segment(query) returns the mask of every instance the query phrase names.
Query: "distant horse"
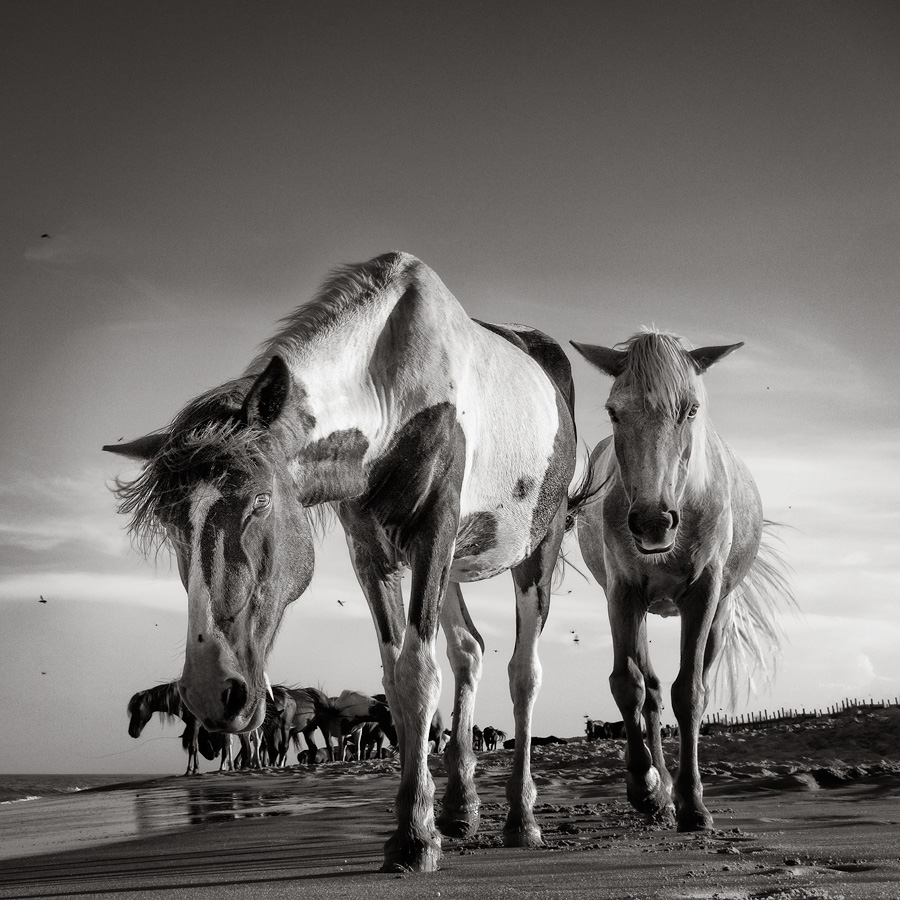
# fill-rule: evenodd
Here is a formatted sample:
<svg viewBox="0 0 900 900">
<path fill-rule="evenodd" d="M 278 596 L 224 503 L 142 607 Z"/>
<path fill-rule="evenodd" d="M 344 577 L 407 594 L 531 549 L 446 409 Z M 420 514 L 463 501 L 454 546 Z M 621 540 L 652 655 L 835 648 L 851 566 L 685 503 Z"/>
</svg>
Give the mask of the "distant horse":
<svg viewBox="0 0 900 900">
<path fill-rule="evenodd" d="M 484 743 L 483 732 L 477 725 L 473 725 L 472 730 L 473 737 L 472 738 L 473 751 L 481 752 L 484 748 Z"/>
<path fill-rule="evenodd" d="M 337 697 L 330 697 L 330 706 L 337 714 L 322 719 L 322 731 L 330 748 L 333 743 L 342 748 L 345 743 L 344 739 L 354 732 L 355 742 L 355 755 L 357 759 L 361 758 L 361 745 L 362 729 L 356 727 L 368 722 L 376 722 L 391 742 L 396 743 L 397 737 L 393 719 L 385 699 L 380 699 L 354 691 L 345 690 Z"/>
<path fill-rule="evenodd" d="M 296 702 L 289 689 L 282 685 L 271 685 L 271 694 L 266 700 L 266 715 L 261 727 L 262 735 L 261 742 L 269 765 L 276 767 L 284 766 L 291 741 L 297 707 Z"/>
<path fill-rule="evenodd" d="M 144 462 L 138 478 L 117 484 L 121 511 L 132 515 L 130 528 L 137 541 L 169 540 L 188 596 L 188 635 L 180 688 L 187 704 L 210 730 L 241 732 L 260 725 L 264 715 L 265 663 L 286 606 L 303 593 L 313 573 L 312 519 L 329 503 L 346 532 L 352 562 L 371 610 L 381 650 L 385 689 L 396 724 L 402 761 L 396 809 L 397 829 L 385 845 L 384 870 L 433 870 L 441 854 L 433 811 L 434 787 L 426 762 L 428 728 L 441 690 L 435 638 L 442 625 L 455 682 L 452 737 L 446 751 L 448 776 L 439 827 L 452 836 L 472 834 L 480 819 L 471 743 L 474 696 L 482 667 L 483 644 L 463 601 L 459 583 L 491 577 L 510 568 L 516 592 L 516 642 L 509 670 L 518 745 L 507 793 L 510 806 L 503 835 L 507 845 L 530 846 L 542 843 L 533 812 L 535 793 L 529 760 L 531 715 L 540 682 L 537 642 L 549 610 L 551 580 L 567 518 L 582 498 L 566 496 L 575 466 L 574 390 L 569 362 L 557 343 L 528 327 L 491 325 L 472 320 L 433 271 L 409 254 L 391 253 L 335 272 L 313 301 L 293 312 L 241 377 L 213 389 L 187 405 L 165 430 L 106 449 Z M 400 572 L 408 565 L 412 571 L 408 621 L 401 592 Z"/>
<path fill-rule="evenodd" d="M 499 742 L 505 741 L 508 735 L 504 732 L 491 726 L 487 726 L 483 731 L 484 746 L 487 751 L 492 751 L 496 749 Z"/>
<path fill-rule="evenodd" d="M 184 775 L 199 774 L 199 757 L 201 750 L 206 758 L 213 759 L 221 752 L 224 756 L 220 767 L 225 765 L 226 757 L 224 751 L 225 741 L 222 735 L 211 736 L 200 725 L 199 721 L 185 706 L 180 696 L 176 681 L 156 685 L 149 689 L 135 693 L 130 699 L 127 709 L 129 720 L 128 733 L 133 738 L 138 738 L 154 713 L 159 713 L 169 719 L 178 718 L 184 722 L 185 728 L 181 736 L 182 745 L 188 755 L 188 764 Z"/>
<path fill-rule="evenodd" d="M 680 757 L 674 784 L 674 815 L 679 831 L 711 829 L 713 820 L 703 803 L 698 760 L 698 732 L 709 695 L 710 668 L 721 656 L 732 688 L 736 685 L 737 661 L 749 654 L 765 668 L 767 652 L 779 646 L 773 608 L 779 596 L 794 602 L 776 556 L 761 540 L 765 525 L 758 491 L 747 467 L 715 433 L 707 415 L 702 373 L 742 344 L 686 350 L 675 335 L 649 331 L 637 334 L 617 349 L 573 343 L 589 362 L 614 379 L 606 406 L 614 432 L 592 452 L 594 486 L 600 493 L 578 513 L 579 542 L 585 562 L 606 592 L 613 642 L 614 664 L 610 680 L 613 696 L 623 716 L 627 739 L 627 792 L 632 805 L 650 816 L 673 820 L 673 784 L 664 762 L 660 735 L 661 687 L 649 661 L 646 614 L 681 615 L 681 656 L 679 673 L 672 686 L 672 703 L 680 734 Z M 641 715 L 645 718 L 649 748 L 641 735 Z"/>
<path fill-rule="evenodd" d="M 586 740 L 589 742 L 600 739 L 605 738 L 605 727 L 606 723 L 600 720 L 586 719 L 585 726 Z"/>
<path fill-rule="evenodd" d="M 389 738 L 377 722 L 366 722 L 361 725 L 360 749 L 361 759 L 373 758 L 378 759 L 384 758 L 390 752 L 390 748 L 395 746 L 396 734 L 394 741 Z"/>
</svg>

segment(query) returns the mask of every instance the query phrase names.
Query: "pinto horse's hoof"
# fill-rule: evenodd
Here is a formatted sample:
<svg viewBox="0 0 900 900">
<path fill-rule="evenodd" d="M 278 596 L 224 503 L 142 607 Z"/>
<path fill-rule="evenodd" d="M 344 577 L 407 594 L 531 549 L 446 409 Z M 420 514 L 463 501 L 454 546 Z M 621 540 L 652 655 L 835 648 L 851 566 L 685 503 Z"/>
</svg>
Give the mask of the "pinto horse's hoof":
<svg viewBox="0 0 900 900">
<path fill-rule="evenodd" d="M 675 809 L 671 795 L 671 785 L 662 779 L 659 773 L 655 768 L 651 768 L 641 780 L 630 773 L 626 775 L 627 796 L 630 803 L 636 810 L 642 813 L 652 822 L 671 825 L 675 823 Z"/>
<path fill-rule="evenodd" d="M 384 850 L 384 862 L 379 871 L 383 873 L 392 873 L 433 872 L 439 868 L 438 863 L 441 857 L 441 845 L 439 837 L 436 833 L 433 840 L 414 839 L 400 840 L 396 835 L 387 841 Z"/>
</svg>

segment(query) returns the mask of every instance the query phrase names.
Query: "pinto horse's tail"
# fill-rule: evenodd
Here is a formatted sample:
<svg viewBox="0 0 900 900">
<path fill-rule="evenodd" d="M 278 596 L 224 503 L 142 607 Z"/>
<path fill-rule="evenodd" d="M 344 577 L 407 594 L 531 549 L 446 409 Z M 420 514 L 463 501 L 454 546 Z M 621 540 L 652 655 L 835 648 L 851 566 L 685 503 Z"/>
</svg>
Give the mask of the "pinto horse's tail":
<svg viewBox="0 0 900 900">
<path fill-rule="evenodd" d="M 783 631 L 777 620 L 778 611 L 798 608 L 789 577 L 789 570 L 776 543 L 781 540 L 775 532 L 781 525 L 764 519 L 761 542 L 757 556 L 746 576 L 724 599 L 722 613 L 725 617 L 722 649 L 714 665 L 712 681 L 716 688 L 723 686 L 730 706 L 734 706 L 745 683 L 748 695 L 757 688 L 754 677 L 760 674 L 764 683 L 771 684 L 780 655 Z"/>
</svg>

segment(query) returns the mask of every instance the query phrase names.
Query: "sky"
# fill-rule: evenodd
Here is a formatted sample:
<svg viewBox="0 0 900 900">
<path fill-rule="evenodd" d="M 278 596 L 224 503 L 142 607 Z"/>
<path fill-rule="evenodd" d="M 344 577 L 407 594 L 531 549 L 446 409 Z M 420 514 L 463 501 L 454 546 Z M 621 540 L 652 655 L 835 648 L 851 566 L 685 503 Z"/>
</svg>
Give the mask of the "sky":
<svg viewBox="0 0 900 900">
<path fill-rule="evenodd" d="M 691 346 L 746 342 L 705 376 L 712 422 L 752 469 L 769 518 L 784 523 L 783 544 L 800 610 L 782 614 L 783 656 L 771 685 L 741 699 L 734 711 L 825 707 L 846 697 L 883 699 L 900 695 L 900 353 L 900 10 L 894 3 L 381 3 L 87 2 L 8 0 L 0 8 L 0 165 L 5 176 L 0 221 L 0 648 L 0 773 L 178 773 L 185 766 L 176 728 L 152 722 L 138 742 L 127 737 L 125 708 L 132 693 L 181 674 L 187 597 L 166 554 L 147 561 L 131 547 L 109 486 L 136 469 L 99 448 L 159 428 L 196 394 L 241 373 L 281 317 L 311 297 L 333 267 L 395 249 L 413 253 L 431 266 L 474 318 L 534 325 L 558 340 L 614 345 L 647 324 L 682 335 Z M 375 633 L 338 527 L 318 546 L 315 580 L 286 616 L 268 668 L 273 682 L 377 692 L 381 676 Z M 569 543 L 570 570 L 555 596 L 540 648 L 545 680 L 533 717 L 537 735 L 582 733 L 584 717 L 619 719 L 608 689 L 611 648 L 604 596 Z M 463 589 L 487 648 L 475 722 L 513 731 L 506 672 L 515 630 L 512 580 L 503 575 Z M 611 383 L 571 352 L 582 453 L 610 432 L 603 407 Z M 677 673 L 678 621 L 651 620 L 651 653 L 667 690 Z M 452 682 L 445 662 L 441 710 L 449 721 Z"/>
</svg>

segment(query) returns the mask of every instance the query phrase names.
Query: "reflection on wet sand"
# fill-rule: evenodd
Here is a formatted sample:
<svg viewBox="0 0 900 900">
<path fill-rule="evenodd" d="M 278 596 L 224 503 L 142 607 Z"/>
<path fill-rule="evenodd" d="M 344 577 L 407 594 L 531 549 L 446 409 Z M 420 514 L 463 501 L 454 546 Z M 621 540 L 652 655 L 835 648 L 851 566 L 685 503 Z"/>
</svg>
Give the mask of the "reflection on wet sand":
<svg viewBox="0 0 900 900">
<path fill-rule="evenodd" d="M 53 851 L 58 852 L 173 831 L 189 830 L 205 824 L 248 818 L 281 817 L 310 815 L 329 808 L 345 809 L 375 802 L 372 796 L 362 797 L 340 784 L 336 773 L 311 778 L 292 770 L 264 771 L 256 773 L 210 773 L 201 777 L 175 776 L 81 791 L 77 793 L 5 805 L 0 816 L 0 859 L 9 859 Z M 326 792 L 317 788 L 316 781 L 328 781 Z"/>
<path fill-rule="evenodd" d="M 360 806 L 368 802 L 349 795 L 329 797 L 327 801 L 303 798 L 304 785 L 297 780 L 287 778 L 281 779 L 275 784 L 257 784 L 244 781 L 236 782 L 232 779 L 207 776 L 202 779 L 171 780 L 166 783 L 156 782 L 144 789 L 134 791 L 134 819 L 138 833 L 159 832 L 231 819 L 258 818 L 281 816 L 306 815 L 325 808 Z"/>
</svg>

